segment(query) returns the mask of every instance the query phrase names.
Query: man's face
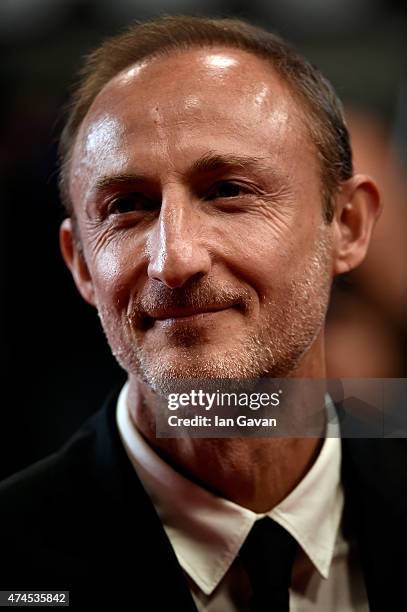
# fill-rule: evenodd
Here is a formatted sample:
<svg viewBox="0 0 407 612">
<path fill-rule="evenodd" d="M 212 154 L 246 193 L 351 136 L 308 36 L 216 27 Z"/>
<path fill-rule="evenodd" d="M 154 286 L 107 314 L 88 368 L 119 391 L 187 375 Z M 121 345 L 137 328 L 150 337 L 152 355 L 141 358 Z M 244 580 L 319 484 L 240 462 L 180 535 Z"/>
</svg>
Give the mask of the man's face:
<svg viewBox="0 0 407 612">
<path fill-rule="evenodd" d="M 139 376 L 157 391 L 167 391 L 171 378 L 246 378 L 260 375 L 285 376 L 297 370 L 318 349 L 332 278 L 331 229 L 323 220 L 320 164 L 299 106 L 284 83 L 265 62 L 243 51 L 216 48 L 192 50 L 145 62 L 118 75 L 103 88 L 83 122 L 74 148 L 70 184 L 89 279 L 82 293 L 96 305 L 112 351 L 131 376 Z"/>
</svg>

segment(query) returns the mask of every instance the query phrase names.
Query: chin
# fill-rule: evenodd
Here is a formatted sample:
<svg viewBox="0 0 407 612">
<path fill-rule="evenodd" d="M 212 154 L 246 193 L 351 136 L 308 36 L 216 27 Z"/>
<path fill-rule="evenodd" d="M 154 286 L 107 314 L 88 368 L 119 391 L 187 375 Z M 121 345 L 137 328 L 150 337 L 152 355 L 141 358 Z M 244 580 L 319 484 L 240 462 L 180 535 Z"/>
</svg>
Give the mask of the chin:
<svg viewBox="0 0 407 612">
<path fill-rule="evenodd" d="M 193 388 L 207 388 L 215 385 L 217 389 L 231 385 L 235 388 L 247 385 L 249 379 L 254 379 L 267 374 L 256 360 L 250 359 L 249 355 L 242 353 L 241 349 L 232 348 L 228 351 L 207 351 L 198 353 L 198 351 L 184 350 L 182 355 L 161 356 L 159 361 L 156 356 L 151 359 L 141 357 L 137 373 L 138 377 L 159 395 L 166 395 L 170 393 L 187 391 Z"/>
<path fill-rule="evenodd" d="M 208 384 L 215 379 L 220 386 L 223 381 L 232 381 L 234 386 L 247 385 L 248 381 L 266 377 L 273 378 L 284 378 L 289 376 L 299 365 L 312 344 L 314 333 L 305 333 L 303 329 L 295 335 L 298 342 L 293 342 L 292 335 L 254 333 L 248 336 L 233 339 L 229 337 L 227 342 L 222 335 L 222 342 L 205 343 L 191 342 L 191 346 L 180 346 L 179 341 L 176 346 L 168 344 L 159 348 L 140 344 L 133 355 L 132 367 L 125 370 L 130 371 L 160 395 L 167 395 L 186 383 L 192 388 L 191 382 L 196 381 L 195 386 Z"/>
</svg>

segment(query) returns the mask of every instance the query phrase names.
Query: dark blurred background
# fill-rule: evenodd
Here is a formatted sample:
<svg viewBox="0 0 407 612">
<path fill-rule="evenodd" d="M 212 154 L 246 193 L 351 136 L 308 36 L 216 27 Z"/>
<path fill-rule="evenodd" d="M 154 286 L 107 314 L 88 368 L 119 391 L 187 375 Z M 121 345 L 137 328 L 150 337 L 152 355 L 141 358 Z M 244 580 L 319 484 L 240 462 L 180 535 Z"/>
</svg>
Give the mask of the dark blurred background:
<svg viewBox="0 0 407 612">
<path fill-rule="evenodd" d="M 95 312 L 80 299 L 59 254 L 58 229 L 62 214 L 57 191 L 56 150 L 62 112 L 83 56 L 107 35 L 114 34 L 131 21 L 165 13 L 185 13 L 243 17 L 287 37 L 330 78 L 345 103 L 354 144 L 356 167 L 375 176 L 382 190 L 386 207 L 376 232 L 367 263 L 335 289 L 329 314 L 327 342 L 330 376 L 406 377 L 407 295 L 407 187 L 406 183 L 407 133 L 406 13 L 402 1 L 376 0 L 260 0 L 136 0 L 0 0 L 1 99 L 0 130 L 1 257 L 1 348 L 3 383 L 0 426 L 0 479 L 58 448 L 89 414 L 96 410 L 112 385 L 124 378 L 110 354 Z"/>
</svg>

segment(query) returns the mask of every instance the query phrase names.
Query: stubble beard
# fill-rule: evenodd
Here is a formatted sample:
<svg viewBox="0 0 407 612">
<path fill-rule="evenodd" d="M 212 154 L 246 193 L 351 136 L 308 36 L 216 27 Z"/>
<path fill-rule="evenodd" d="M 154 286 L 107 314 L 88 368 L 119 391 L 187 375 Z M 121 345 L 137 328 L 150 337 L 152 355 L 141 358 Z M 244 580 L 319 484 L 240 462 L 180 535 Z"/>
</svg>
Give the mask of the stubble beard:
<svg viewBox="0 0 407 612">
<path fill-rule="evenodd" d="M 255 327 L 226 348 L 206 357 L 198 342 L 187 342 L 179 346 L 177 361 L 165 356 L 165 352 L 148 351 L 134 341 L 134 333 L 124 339 L 111 324 L 112 318 L 107 309 L 101 306 L 98 310 L 107 339 L 118 362 L 128 373 L 137 377 L 158 394 L 164 396 L 178 388 L 182 381 L 197 379 L 204 381 L 215 379 L 241 381 L 263 377 L 282 378 L 290 376 L 299 366 L 303 357 L 308 351 L 324 324 L 331 286 L 329 242 L 322 231 L 314 251 L 305 264 L 301 275 L 290 282 L 285 289 L 286 297 L 282 303 L 271 299 L 263 305 L 264 317 Z"/>
</svg>

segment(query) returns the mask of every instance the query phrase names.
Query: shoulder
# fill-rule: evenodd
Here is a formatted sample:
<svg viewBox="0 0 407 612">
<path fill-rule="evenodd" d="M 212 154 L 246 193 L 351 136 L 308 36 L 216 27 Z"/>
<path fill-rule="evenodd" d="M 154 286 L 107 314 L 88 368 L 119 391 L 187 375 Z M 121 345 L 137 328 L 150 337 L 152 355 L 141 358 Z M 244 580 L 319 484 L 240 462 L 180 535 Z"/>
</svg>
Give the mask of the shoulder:
<svg viewBox="0 0 407 612">
<path fill-rule="evenodd" d="M 407 519 L 407 439 L 403 438 L 342 438 L 342 477 L 348 496 L 354 500 L 360 511 L 364 509 L 366 514 L 372 515 L 376 512 L 385 517 L 385 513 L 392 515 L 392 519 L 404 517 L 403 521 Z"/>
<path fill-rule="evenodd" d="M 382 437 L 370 438 L 364 438 L 351 437 L 342 439 L 343 458 L 344 466 L 351 473 L 348 475 L 354 477 L 361 481 L 367 479 L 371 485 L 381 486 L 387 490 L 394 480 L 399 480 L 399 486 L 406 482 L 407 474 L 407 438 L 386 438 Z M 391 480 L 379 481 L 379 476 L 386 476 Z"/>
<path fill-rule="evenodd" d="M 115 388 L 108 397 L 101 409 L 85 421 L 78 431 L 56 452 L 0 482 L 0 517 L 7 513 L 16 516 L 22 513 L 29 513 L 31 516 L 36 509 L 43 510 L 46 505 L 60 496 L 67 498 L 75 491 L 79 494 L 83 490 L 87 490 L 98 469 L 98 465 L 110 450 L 110 455 L 114 455 L 113 446 L 120 447 L 115 421 L 115 410 L 119 388 Z"/>
<path fill-rule="evenodd" d="M 95 592 L 100 592 L 99 605 L 105 604 L 110 596 L 116 605 L 121 594 L 123 601 L 132 597 L 136 582 L 137 592 L 154 590 L 158 562 L 162 564 L 164 573 L 169 571 L 176 572 L 176 560 L 160 520 L 131 463 L 122 444 L 115 420 L 115 400 L 108 404 L 79 430 L 77 434 L 59 451 L 4 481 L 0 486 L 0 573 L 7 588 L 42 590 L 72 590 L 72 595 L 95 606 Z M 128 563 L 128 551 L 136 556 L 142 555 L 144 570 L 135 578 L 133 565 Z M 102 592 L 99 585 L 105 585 Z"/>
<path fill-rule="evenodd" d="M 345 495 L 345 501 L 343 527 L 345 537 L 355 538 L 358 544 L 365 576 L 370 602 L 388 601 L 388 585 L 402 584 L 402 578 L 397 579 L 402 567 L 395 561 L 403 557 L 407 542 L 407 439 L 395 438 L 379 438 L 365 439 L 349 438 L 342 440 L 342 472 Z"/>
<path fill-rule="evenodd" d="M 43 459 L 0 482 L 0 541 L 13 537 L 21 538 L 23 533 L 27 534 L 31 526 L 47 523 L 49 513 L 54 511 L 57 505 L 63 510 L 63 501 L 72 500 L 78 497 L 89 485 L 89 469 L 92 463 L 92 450 L 95 434 L 91 427 L 85 425 L 57 452 Z"/>
<path fill-rule="evenodd" d="M 114 532 L 107 519 L 112 516 L 112 524 L 118 523 L 114 513 L 115 485 L 120 479 L 120 474 L 113 473 L 114 460 L 119 452 L 109 451 L 109 446 L 115 445 L 114 406 L 112 410 L 101 410 L 82 426 L 80 430 L 58 451 L 3 481 L 0 485 L 0 547 L 2 554 L 0 561 L 0 572 L 11 588 L 18 588 L 18 578 L 29 588 L 49 588 L 63 584 L 75 584 L 91 579 L 93 569 L 102 557 L 103 549 L 114 543 Z"/>
</svg>

